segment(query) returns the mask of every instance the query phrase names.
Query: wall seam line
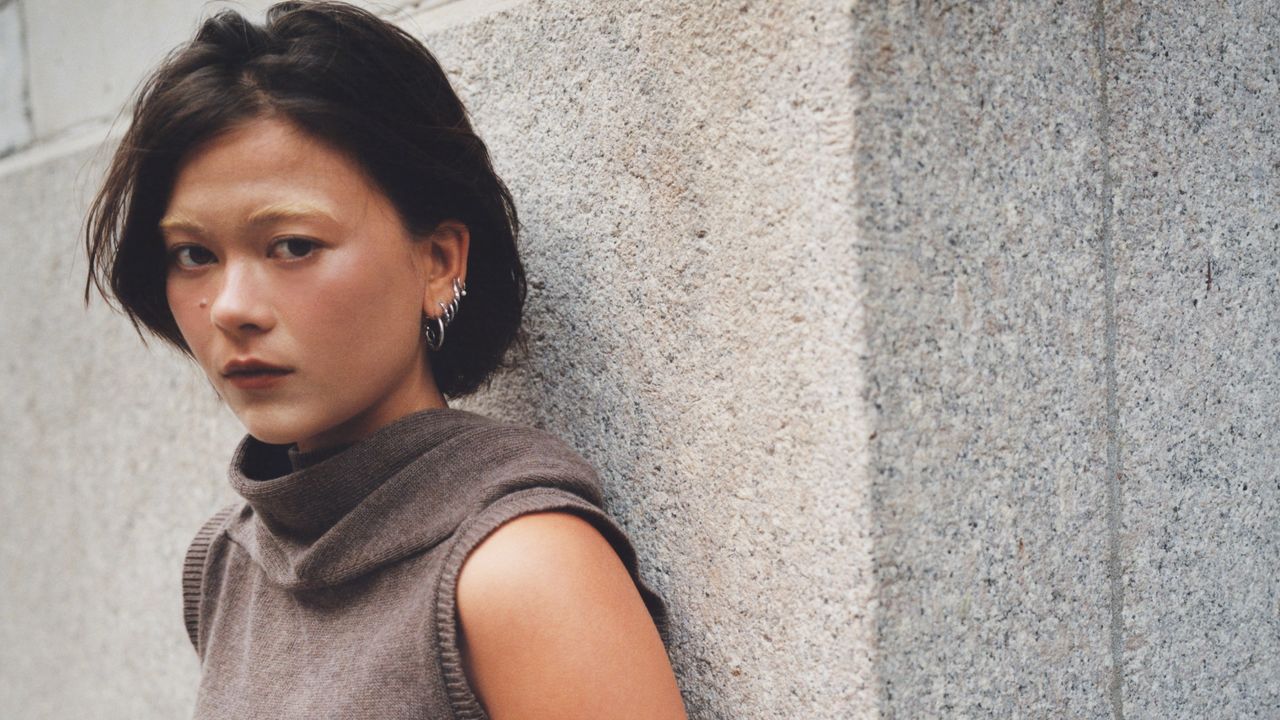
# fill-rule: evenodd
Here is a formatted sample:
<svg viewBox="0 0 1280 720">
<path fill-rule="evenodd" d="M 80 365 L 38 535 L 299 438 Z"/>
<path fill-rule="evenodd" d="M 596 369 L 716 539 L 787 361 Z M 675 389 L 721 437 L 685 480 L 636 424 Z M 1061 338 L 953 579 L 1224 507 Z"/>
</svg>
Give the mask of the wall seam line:
<svg viewBox="0 0 1280 720">
<path fill-rule="evenodd" d="M 36 126 L 34 112 L 34 99 L 32 89 L 32 80 L 33 66 L 28 37 L 29 31 L 25 5 L 21 0 L 14 0 L 13 4 L 17 18 L 19 37 L 18 43 L 23 71 L 21 95 L 22 112 L 26 122 L 28 135 L 27 143 L 14 146 L 7 155 L 15 153 L 25 145 L 30 145 L 36 137 Z"/>
<path fill-rule="evenodd" d="M 1119 447 L 1119 422 L 1117 405 L 1116 353 L 1115 282 L 1114 252 L 1112 244 L 1113 182 L 1111 174 L 1110 113 L 1108 90 L 1109 72 L 1105 26 L 1105 0 L 1095 0 L 1094 17 L 1095 48 L 1098 59 L 1099 83 L 1099 138 L 1101 153 L 1101 224 L 1099 232 L 1104 275 L 1105 373 L 1106 488 L 1107 548 L 1106 564 L 1109 594 L 1109 645 L 1111 668 L 1108 685 L 1108 696 L 1114 720 L 1124 720 L 1124 595 L 1120 537 L 1122 505 Z"/>
</svg>

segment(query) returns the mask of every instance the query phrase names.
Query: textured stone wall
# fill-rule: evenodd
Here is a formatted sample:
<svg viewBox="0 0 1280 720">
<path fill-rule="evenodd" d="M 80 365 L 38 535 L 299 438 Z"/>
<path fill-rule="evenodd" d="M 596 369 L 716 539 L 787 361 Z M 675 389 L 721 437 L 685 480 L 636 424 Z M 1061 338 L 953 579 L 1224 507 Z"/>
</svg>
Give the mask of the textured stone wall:
<svg viewBox="0 0 1280 720">
<path fill-rule="evenodd" d="M 675 0 L 431 0 L 368 5 L 424 38 L 454 79 L 520 208 L 529 276 L 531 353 L 522 366 L 461 406 L 540 425 L 563 435 L 601 470 L 610 509 L 637 543 L 643 572 L 675 614 L 670 652 L 692 719 L 961 717 L 1224 718 L 1280 715 L 1280 169 L 1280 12 L 1273 3 L 877 3 L 842 0 L 686 3 Z M 148 65 L 218 5 L 181 1 L 0 0 L 0 387 L 8 400 L 0 413 L 0 707 L 20 718 L 171 718 L 189 714 L 199 672 L 180 620 L 180 557 L 200 521 L 232 496 L 223 472 L 243 428 L 214 399 L 198 369 L 157 344 L 143 346 L 126 321 L 96 302 L 83 308 L 82 214 L 122 122 L 116 115 Z"/>
<path fill-rule="evenodd" d="M 837 717 L 875 706 L 867 481 L 860 454 L 870 430 L 857 408 L 862 337 L 854 253 L 851 63 L 853 49 L 849 8 L 831 2 L 692 4 L 679 0 L 622 3 L 534 2 L 428 39 L 465 95 L 502 175 L 512 183 L 528 229 L 533 361 L 485 402 L 496 413 L 517 408 L 565 435 L 602 469 L 614 510 L 638 539 L 642 557 L 679 617 L 671 653 L 694 718 Z"/>
<path fill-rule="evenodd" d="M 1280 200 L 1280 10 L 1275 3 L 1030 3 L 861 5 L 856 15 L 857 271 L 866 287 L 867 374 L 876 438 L 871 445 L 879 702 L 886 717 L 1280 718 Z"/>
<path fill-rule="evenodd" d="M 1102 120 L 1091 4 L 1014 3 L 984 12 L 969 4 L 865 8 L 857 17 L 856 203 L 859 219 L 857 272 L 866 287 L 869 400 L 876 435 L 870 446 L 881 704 L 888 717 L 1107 717 L 1110 652 L 1108 560 L 1111 513 L 1109 382 L 1107 241 L 1102 230 L 1105 154 L 1098 126 Z"/>
</svg>

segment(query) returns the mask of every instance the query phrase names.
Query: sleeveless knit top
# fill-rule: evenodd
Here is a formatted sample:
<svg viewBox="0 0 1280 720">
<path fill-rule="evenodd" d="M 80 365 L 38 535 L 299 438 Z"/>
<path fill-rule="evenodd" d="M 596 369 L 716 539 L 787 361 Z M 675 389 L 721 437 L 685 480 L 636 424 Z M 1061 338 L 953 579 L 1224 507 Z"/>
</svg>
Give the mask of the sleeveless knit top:
<svg viewBox="0 0 1280 720">
<path fill-rule="evenodd" d="M 378 719 L 489 720 L 461 667 L 455 598 L 457 576 L 468 553 L 504 522 L 522 514 L 541 511 L 568 511 L 589 520 L 612 545 L 631 575 L 665 645 L 669 642 L 667 604 L 639 575 L 637 557 L 626 534 L 605 511 L 600 481 L 590 465 L 564 442 L 544 431 L 453 408 L 432 408 L 408 415 L 351 444 L 306 452 L 244 436 L 233 456 L 227 476 L 240 499 L 220 509 L 202 525 L 186 552 L 183 577 L 184 620 L 202 670 L 193 717 L 197 720 Z"/>
</svg>

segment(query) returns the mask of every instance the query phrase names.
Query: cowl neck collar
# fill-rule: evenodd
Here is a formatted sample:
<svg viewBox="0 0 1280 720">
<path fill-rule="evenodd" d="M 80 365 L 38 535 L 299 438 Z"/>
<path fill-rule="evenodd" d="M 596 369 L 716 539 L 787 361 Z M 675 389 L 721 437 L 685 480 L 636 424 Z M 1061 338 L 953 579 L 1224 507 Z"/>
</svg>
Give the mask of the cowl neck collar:
<svg viewBox="0 0 1280 720">
<path fill-rule="evenodd" d="M 228 472 L 230 485 L 247 502 L 227 525 L 228 536 L 250 554 L 272 583 L 292 590 L 334 585 L 431 546 L 449 536 L 464 518 L 485 506 L 498 486 L 550 485 L 562 487 L 598 503 L 602 500 L 599 481 L 590 465 L 556 437 L 537 429 L 454 408 L 432 408 L 409 414 L 344 447 L 300 453 L 291 445 L 268 444 L 246 434 L 234 452 Z"/>
<path fill-rule="evenodd" d="M 333 448 L 300 453 L 291 445 L 268 444 L 248 434 L 242 439 L 232 459 L 229 475 L 233 489 L 244 498 L 272 531 L 304 541 L 316 539 L 352 510 L 375 489 L 411 461 L 484 418 L 469 412 L 450 408 L 431 408 L 406 415 L 380 428 L 361 440 L 314 462 L 309 462 Z"/>
<path fill-rule="evenodd" d="M 291 470 L 296 471 L 314 464 L 348 448 L 353 443 L 345 443 L 333 446 L 304 451 L 298 450 L 296 443 L 289 446 L 287 450 L 288 459 L 291 465 Z"/>
</svg>

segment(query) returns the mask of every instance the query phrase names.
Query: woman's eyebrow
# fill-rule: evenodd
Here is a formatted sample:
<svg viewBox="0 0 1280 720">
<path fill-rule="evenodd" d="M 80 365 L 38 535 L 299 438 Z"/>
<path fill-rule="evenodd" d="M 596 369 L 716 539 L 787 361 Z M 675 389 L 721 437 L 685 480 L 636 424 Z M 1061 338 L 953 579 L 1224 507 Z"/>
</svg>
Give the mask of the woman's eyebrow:
<svg viewBox="0 0 1280 720">
<path fill-rule="evenodd" d="M 174 214 L 166 216 L 159 221 L 158 227 L 162 232 L 171 231 L 185 231 L 197 235 L 204 235 L 204 228 L 200 224 L 184 216 Z"/>
<path fill-rule="evenodd" d="M 266 205 L 252 212 L 247 219 L 247 225 L 259 225 L 281 220 L 304 219 L 318 219 L 332 223 L 337 224 L 336 219 L 328 212 L 319 206 L 310 203 L 296 202 Z"/>
<path fill-rule="evenodd" d="M 246 221 L 247 225 L 260 225 L 283 220 L 319 219 L 337 225 L 336 219 L 328 212 L 315 204 L 294 202 L 292 203 L 280 203 L 263 206 L 250 214 Z M 198 235 L 204 235 L 205 228 L 197 222 L 180 214 L 170 214 L 159 220 L 158 226 L 161 231 L 185 231 Z"/>
</svg>

